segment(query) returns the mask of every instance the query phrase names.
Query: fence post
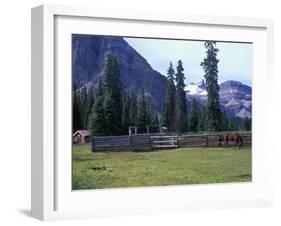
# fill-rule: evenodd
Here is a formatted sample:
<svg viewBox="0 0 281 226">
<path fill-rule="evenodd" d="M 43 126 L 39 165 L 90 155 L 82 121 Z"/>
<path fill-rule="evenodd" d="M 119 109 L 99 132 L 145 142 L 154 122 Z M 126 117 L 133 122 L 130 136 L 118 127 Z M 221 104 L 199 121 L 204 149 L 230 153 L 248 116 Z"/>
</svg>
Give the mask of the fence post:
<svg viewBox="0 0 281 226">
<path fill-rule="evenodd" d="M 206 146 L 208 147 L 209 146 L 208 135 L 206 137 Z"/>
<path fill-rule="evenodd" d="M 91 151 L 94 152 L 94 137 L 92 137 L 91 142 L 92 140 L 91 145 Z"/>
<path fill-rule="evenodd" d="M 150 136 L 148 136 L 149 146 L 149 150 L 151 150 L 152 146 L 152 140 Z"/>
<path fill-rule="evenodd" d="M 131 137 L 133 136 L 129 135 L 128 137 L 129 149 L 131 152 L 132 148 L 132 138 Z"/>
</svg>

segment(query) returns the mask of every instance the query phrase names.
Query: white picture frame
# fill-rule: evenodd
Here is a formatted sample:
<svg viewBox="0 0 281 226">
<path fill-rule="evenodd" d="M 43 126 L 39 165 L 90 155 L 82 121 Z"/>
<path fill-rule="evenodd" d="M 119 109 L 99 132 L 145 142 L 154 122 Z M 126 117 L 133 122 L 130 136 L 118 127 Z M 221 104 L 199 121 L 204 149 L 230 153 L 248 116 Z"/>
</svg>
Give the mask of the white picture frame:
<svg viewBox="0 0 281 226">
<path fill-rule="evenodd" d="M 273 24 L 271 20 L 247 18 L 212 16 L 186 15 L 180 14 L 124 11 L 95 9 L 79 7 L 48 5 L 44 5 L 32 9 L 32 187 L 31 213 L 33 217 L 43 220 L 49 220 L 138 214 L 182 211 L 200 209 L 246 207 L 271 205 L 273 201 L 273 179 L 269 176 L 273 171 L 273 151 L 270 147 L 270 139 L 267 132 L 268 106 L 266 99 L 272 92 L 270 88 L 273 83 Z M 88 33 L 89 24 L 94 24 L 101 34 L 112 34 L 143 36 L 174 37 L 167 33 L 165 26 L 172 28 L 179 37 L 187 37 L 177 31 L 177 26 L 195 29 L 192 39 L 200 39 L 201 35 L 210 35 L 204 39 L 234 41 L 251 41 L 255 43 L 253 77 L 253 179 L 251 183 L 242 183 L 177 186 L 81 191 L 72 191 L 69 179 L 71 175 L 71 148 L 70 136 L 65 138 L 57 139 L 63 131 L 68 132 L 71 127 L 69 117 L 61 117 L 67 113 L 68 107 L 61 109 L 59 104 L 65 101 L 66 107 L 70 105 L 70 95 L 66 98 L 71 78 L 69 60 L 70 50 L 68 45 L 67 38 L 73 32 Z M 104 28 L 108 26 L 112 28 L 109 33 Z M 146 29 L 130 29 L 130 26 L 138 27 Z M 120 26 L 116 30 L 115 22 Z M 233 30 L 237 30 L 237 34 L 233 34 Z M 196 36 L 196 32 L 201 34 Z"/>
</svg>

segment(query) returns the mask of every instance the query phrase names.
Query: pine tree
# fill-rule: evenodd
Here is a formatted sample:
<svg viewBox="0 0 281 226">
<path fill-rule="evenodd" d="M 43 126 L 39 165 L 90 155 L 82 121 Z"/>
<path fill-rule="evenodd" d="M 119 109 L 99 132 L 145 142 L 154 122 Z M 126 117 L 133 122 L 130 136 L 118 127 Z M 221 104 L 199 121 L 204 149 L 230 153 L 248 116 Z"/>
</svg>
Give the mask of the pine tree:
<svg viewBox="0 0 281 226">
<path fill-rule="evenodd" d="M 159 118 L 158 120 L 158 115 L 156 112 L 153 117 L 153 119 L 151 123 L 151 125 L 154 125 L 150 128 L 150 132 L 153 133 L 159 133 L 161 131 L 159 127 L 160 125 Z"/>
<path fill-rule="evenodd" d="M 200 112 L 199 125 L 199 131 L 206 131 L 208 126 L 208 121 L 207 110 L 206 106 L 205 108 L 204 106 Z"/>
<path fill-rule="evenodd" d="M 152 123 L 152 125 L 156 125 L 154 126 L 158 125 L 158 127 L 160 123 L 159 120 L 158 115 L 159 114 L 155 113 Z"/>
<path fill-rule="evenodd" d="M 195 98 L 192 99 L 192 100 L 190 112 L 188 124 L 189 128 L 189 131 L 193 132 L 197 132 L 199 128 L 199 111 L 197 102 Z"/>
<path fill-rule="evenodd" d="M 167 109 L 164 109 L 164 113 L 163 117 L 166 117 L 165 120 L 167 123 L 167 125 L 166 125 L 169 131 L 175 131 L 175 116 L 176 118 L 175 106 L 176 89 L 175 82 L 175 72 L 172 65 L 171 61 L 168 69 L 167 72 L 167 87 L 165 105 L 163 106 Z"/>
<path fill-rule="evenodd" d="M 137 113 L 138 107 L 137 100 L 137 96 L 134 90 L 131 91 L 130 104 L 130 126 L 136 126 L 137 120 Z"/>
<path fill-rule="evenodd" d="M 73 122 L 73 132 L 77 131 L 77 130 L 81 129 L 81 124 L 80 107 L 80 103 L 79 98 L 80 100 L 79 92 L 77 92 L 77 89 L 75 81 L 73 84 L 73 104 L 72 108 L 73 114 L 72 118 Z"/>
<path fill-rule="evenodd" d="M 89 116 L 88 123 L 88 128 L 93 136 L 103 136 L 107 135 L 106 126 L 106 121 L 104 111 L 104 84 L 102 79 L 99 79 L 98 85 L 96 93 L 96 98 L 95 102 L 92 106 L 92 108 L 91 112 Z"/>
<path fill-rule="evenodd" d="M 167 105 L 165 101 L 162 106 L 161 119 L 161 126 L 167 128 L 168 128 L 168 114 Z"/>
<path fill-rule="evenodd" d="M 230 117 L 229 120 L 229 127 L 228 125 L 229 131 L 237 131 L 238 129 L 237 124 L 235 122 L 234 118 Z"/>
<path fill-rule="evenodd" d="M 246 131 L 250 131 L 251 129 L 251 119 L 247 117 L 245 118 L 243 118 L 242 121 L 242 130 Z"/>
<path fill-rule="evenodd" d="M 221 129 L 223 131 L 228 131 L 229 129 L 229 117 L 226 112 L 222 112 L 221 124 L 222 122 Z"/>
<path fill-rule="evenodd" d="M 105 70 L 104 83 L 104 112 L 107 124 L 106 129 L 109 135 L 118 135 L 122 134 L 122 85 L 116 57 L 111 54 L 108 54 L 107 59 Z"/>
<path fill-rule="evenodd" d="M 206 88 L 208 95 L 207 107 L 208 111 L 208 130 L 211 131 L 217 131 L 221 130 L 221 114 L 219 100 L 219 95 L 218 74 L 218 64 L 219 60 L 217 58 L 217 54 L 219 50 L 215 48 L 216 42 L 210 41 L 206 41 L 205 44 L 205 48 L 207 49 L 206 53 L 207 55 L 203 62 L 201 62 L 201 66 L 202 66 L 205 73 L 204 78 L 205 76 L 206 82 Z"/>
<path fill-rule="evenodd" d="M 89 120 L 89 117 L 91 113 L 92 109 L 94 103 L 93 90 L 91 87 L 90 89 L 88 89 L 86 101 L 85 106 L 85 113 L 84 124 L 84 128 L 87 128 Z"/>
<path fill-rule="evenodd" d="M 185 86 L 184 80 L 185 80 L 184 74 L 183 72 L 184 70 L 183 65 L 181 60 L 178 61 L 177 69 L 177 73 L 175 74 L 176 86 L 176 130 L 180 132 L 185 132 L 187 129 L 187 113 L 186 98 L 186 94 L 184 90 Z"/>
<path fill-rule="evenodd" d="M 87 97 L 88 99 L 87 94 L 87 92 L 86 87 L 83 87 L 80 94 L 80 102 L 81 100 L 80 107 L 81 123 L 81 125 L 83 129 L 87 128 Z"/>
<path fill-rule="evenodd" d="M 126 91 L 124 91 L 123 96 L 123 100 L 122 107 L 123 105 L 122 118 L 123 134 L 127 134 L 128 133 L 128 129 L 130 125 L 131 120 L 130 119 L 130 98 Z"/>
<path fill-rule="evenodd" d="M 153 116 L 154 116 L 151 106 L 152 106 L 151 101 L 151 100 L 147 98 L 145 99 L 146 101 L 146 123 L 147 125 L 151 125 L 153 120 Z"/>
<path fill-rule="evenodd" d="M 147 108 L 145 96 L 144 91 L 144 89 L 142 89 L 141 96 L 138 103 L 138 107 L 137 122 L 137 126 L 143 129 L 143 131 L 146 127 L 147 123 Z"/>
</svg>

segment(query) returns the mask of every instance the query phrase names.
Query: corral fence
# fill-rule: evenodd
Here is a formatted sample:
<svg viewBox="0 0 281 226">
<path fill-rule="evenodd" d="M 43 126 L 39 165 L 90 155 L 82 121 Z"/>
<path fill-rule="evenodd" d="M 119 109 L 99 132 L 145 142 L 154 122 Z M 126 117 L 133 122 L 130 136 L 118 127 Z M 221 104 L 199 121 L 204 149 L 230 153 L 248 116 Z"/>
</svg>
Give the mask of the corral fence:
<svg viewBox="0 0 281 226">
<path fill-rule="evenodd" d="M 221 147 L 226 145 L 223 142 L 223 133 L 219 133 L 215 134 L 211 134 L 191 135 L 186 135 L 178 136 L 178 147 Z M 251 147 L 252 143 L 252 137 L 251 133 L 247 132 L 240 132 L 239 135 L 241 136 L 243 144 L 242 146 L 245 147 Z M 235 142 L 233 141 L 229 141 L 228 143 L 228 147 L 233 147 L 235 146 Z"/>
<path fill-rule="evenodd" d="M 211 134 L 189 135 L 181 135 L 181 136 L 162 134 L 141 134 L 129 136 L 128 135 L 122 136 L 106 136 L 102 137 L 96 136 L 92 137 L 92 144 L 91 151 L 104 151 L 108 150 L 113 151 L 132 151 L 143 150 L 162 149 L 166 148 L 189 147 L 219 147 L 223 146 L 222 134 Z M 243 147 L 250 147 L 252 142 L 251 139 L 251 133 L 239 133 L 243 141 Z M 234 146 L 234 142 L 229 140 L 229 147 Z"/>
<path fill-rule="evenodd" d="M 147 134 L 137 134 L 139 135 L 125 136 L 115 136 L 95 137 L 97 136 L 92 137 L 92 151 L 96 151 L 109 150 L 113 151 L 136 150 L 146 150 L 164 148 L 176 148 L 177 146 L 177 137 L 175 136 L 169 136 L 161 134 L 162 135 L 154 134 L 155 135 Z"/>
</svg>

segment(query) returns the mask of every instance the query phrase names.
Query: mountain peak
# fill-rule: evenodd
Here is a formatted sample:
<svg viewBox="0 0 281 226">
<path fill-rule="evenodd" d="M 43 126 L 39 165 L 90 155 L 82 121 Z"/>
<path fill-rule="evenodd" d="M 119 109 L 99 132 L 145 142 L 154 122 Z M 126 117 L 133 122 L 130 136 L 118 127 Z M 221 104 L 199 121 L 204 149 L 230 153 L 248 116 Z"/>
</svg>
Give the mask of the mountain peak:
<svg viewBox="0 0 281 226">
<path fill-rule="evenodd" d="M 95 93 L 96 88 L 99 78 L 104 76 L 107 55 L 111 53 L 116 56 L 122 83 L 130 93 L 133 90 L 139 94 L 143 88 L 147 97 L 149 97 L 153 107 L 156 111 L 160 112 L 166 89 L 167 81 L 166 77 L 153 69 L 145 59 L 121 37 L 94 35 L 86 35 L 76 34 L 72 36 L 72 76 L 78 89 L 82 87 L 93 88 L 93 92 Z"/>
<path fill-rule="evenodd" d="M 251 101 L 252 99 L 252 91 L 251 87 L 246 85 L 241 82 L 237 81 L 230 80 L 224 82 L 220 84 L 220 103 L 223 109 L 224 109 L 233 115 L 240 118 L 251 117 L 252 105 Z M 205 80 L 203 78 L 201 81 L 188 83 L 185 88 L 186 93 L 187 95 L 187 99 L 194 97 L 198 100 L 197 101 L 203 105 L 206 105 L 207 101 L 207 96 Z"/>
<path fill-rule="evenodd" d="M 206 88 L 205 80 L 203 79 L 197 82 L 192 82 L 187 84 L 185 88 L 185 90 L 188 95 L 207 95 Z"/>
</svg>

